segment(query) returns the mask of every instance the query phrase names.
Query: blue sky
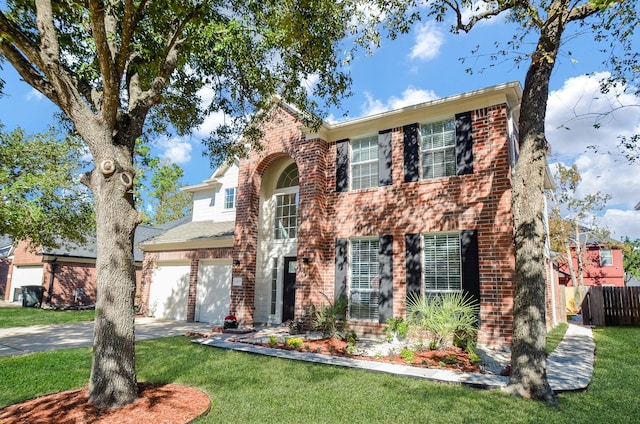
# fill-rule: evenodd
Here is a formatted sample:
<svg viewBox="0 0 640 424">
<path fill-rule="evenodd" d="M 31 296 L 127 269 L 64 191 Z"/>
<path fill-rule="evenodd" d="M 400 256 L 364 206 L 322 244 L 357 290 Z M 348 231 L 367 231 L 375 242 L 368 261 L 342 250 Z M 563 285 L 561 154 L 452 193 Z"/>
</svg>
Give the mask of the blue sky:
<svg viewBox="0 0 640 424">
<path fill-rule="evenodd" d="M 617 98 L 603 96 L 598 90 L 598 81 L 605 70 L 600 63 L 602 56 L 590 33 L 575 37 L 569 37 L 557 62 L 551 82 L 551 90 L 547 115 L 547 137 L 552 147 L 551 163 L 560 161 L 568 165 L 576 163 L 583 179 L 578 193 L 583 194 L 599 191 L 612 196 L 599 222 L 610 229 L 616 238 L 640 238 L 640 211 L 634 211 L 634 205 L 640 202 L 640 165 L 627 163 L 615 148 L 618 136 L 640 132 L 640 98 L 625 96 Z M 361 51 L 350 64 L 353 96 L 344 100 L 343 109 L 329 111 L 328 121 L 359 117 L 511 81 L 520 81 L 523 85 L 528 60 L 518 69 L 510 56 L 497 63 L 489 61 L 488 55 L 495 52 L 494 42 L 507 42 L 513 33 L 503 19 L 498 18 L 475 27 L 469 34 L 452 35 L 448 30 L 450 23 L 416 24 L 410 33 L 393 40 L 384 40 L 371 57 Z M 1 74 L 6 83 L 5 96 L 0 98 L 0 120 L 7 131 L 19 126 L 30 133 L 43 131 L 56 122 L 53 116 L 57 108 L 19 79 L 16 73 L 6 63 Z M 181 165 L 185 170 L 184 185 L 197 184 L 211 175 L 208 158 L 202 156 L 201 137 L 221 119 L 212 115 L 193 136 L 186 138 L 165 138 L 156 141 L 155 150 L 157 154 Z M 599 129 L 594 129 L 595 114 L 609 111 L 618 101 L 627 106 L 601 120 Z M 482 46 L 481 56 L 473 57 L 471 51 L 478 45 Z M 587 149 L 591 145 L 601 145 L 600 154 Z M 471 66 L 476 70 L 471 76 L 464 70 Z M 523 51 L 528 52 L 532 47 L 524 45 Z"/>
</svg>

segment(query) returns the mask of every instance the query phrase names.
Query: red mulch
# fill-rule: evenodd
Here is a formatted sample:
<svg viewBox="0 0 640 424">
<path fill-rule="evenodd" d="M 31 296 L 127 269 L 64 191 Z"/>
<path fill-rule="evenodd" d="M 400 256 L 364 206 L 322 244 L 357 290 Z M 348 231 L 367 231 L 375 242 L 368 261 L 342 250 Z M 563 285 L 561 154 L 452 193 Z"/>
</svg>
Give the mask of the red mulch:
<svg viewBox="0 0 640 424">
<path fill-rule="evenodd" d="M 185 424 L 207 413 L 210 407 L 210 400 L 208 395 L 198 389 L 172 384 L 139 383 L 139 399 L 132 404 L 115 409 L 101 408 L 95 408 L 88 402 L 87 389 L 82 389 L 51 394 L 6 407 L 0 410 L 0 423 L 5 424 L 21 423 L 40 424 L 63 423 L 88 424 L 133 424 L 144 423 Z"/>
<path fill-rule="evenodd" d="M 348 353 L 348 342 L 335 338 L 325 338 L 316 340 L 303 340 L 302 346 L 297 348 L 288 347 L 283 343 L 278 343 L 274 345 L 266 344 L 259 344 L 262 346 L 281 349 L 295 350 L 303 352 L 319 353 L 370 361 L 394 363 L 419 367 L 436 368 L 448 369 L 458 371 L 480 373 L 482 371 L 479 365 L 472 363 L 467 352 L 458 347 L 452 346 L 442 349 L 418 351 L 413 351 L 413 361 L 410 362 L 403 358 L 399 349 L 395 351 L 393 356 L 384 356 L 376 357 L 352 355 Z"/>
</svg>

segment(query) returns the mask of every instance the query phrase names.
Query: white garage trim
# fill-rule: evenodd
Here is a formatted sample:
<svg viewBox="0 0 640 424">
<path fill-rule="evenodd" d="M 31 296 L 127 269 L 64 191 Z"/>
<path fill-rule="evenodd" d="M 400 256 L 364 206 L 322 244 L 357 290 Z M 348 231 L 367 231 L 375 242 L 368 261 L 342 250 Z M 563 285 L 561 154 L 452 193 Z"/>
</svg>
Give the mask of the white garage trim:
<svg viewBox="0 0 640 424">
<path fill-rule="evenodd" d="M 153 272 L 152 280 L 150 288 L 149 301 L 149 313 L 156 318 L 175 320 L 186 321 L 187 317 L 187 308 L 189 288 L 190 270 L 190 263 L 177 263 L 158 263 Z"/>
<path fill-rule="evenodd" d="M 232 277 L 232 265 L 231 260 L 225 259 L 209 260 L 199 262 L 198 277 L 198 281 L 196 293 L 196 299 L 195 320 L 201 322 L 206 322 L 215 325 L 222 325 L 225 317 L 229 312 L 231 283 Z"/>
</svg>

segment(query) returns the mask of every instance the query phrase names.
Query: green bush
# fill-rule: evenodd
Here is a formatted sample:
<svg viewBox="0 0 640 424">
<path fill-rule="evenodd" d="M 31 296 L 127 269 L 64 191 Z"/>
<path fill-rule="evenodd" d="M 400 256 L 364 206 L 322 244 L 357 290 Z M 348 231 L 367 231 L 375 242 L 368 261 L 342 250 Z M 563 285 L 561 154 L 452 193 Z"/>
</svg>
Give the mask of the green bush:
<svg viewBox="0 0 640 424">
<path fill-rule="evenodd" d="M 457 292 L 430 297 L 422 297 L 418 295 L 414 295 L 409 298 L 407 306 L 408 312 L 408 319 L 411 324 L 417 326 L 431 339 L 430 346 L 441 348 L 454 344 L 463 348 L 474 344 L 477 336 L 477 316 L 479 312 L 478 302 L 461 293 Z"/>
<path fill-rule="evenodd" d="M 413 351 L 405 348 L 405 349 L 402 350 L 400 355 L 406 362 L 410 364 L 414 362 L 415 355 Z"/>
<path fill-rule="evenodd" d="M 391 317 L 386 320 L 387 325 L 383 331 L 386 335 L 388 340 L 390 341 L 396 336 L 400 337 L 404 337 L 408 334 L 409 323 L 402 317 L 393 318 Z"/>
<path fill-rule="evenodd" d="M 298 348 L 302 346 L 304 342 L 303 341 L 302 339 L 298 338 L 288 338 L 286 341 L 286 345 L 287 347 Z"/>
<path fill-rule="evenodd" d="M 344 339 L 350 334 L 346 325 L 345 318 L 348 305 L 347 299 L 343 298 L 339 298 L 332 302 L 329 299 L 324 293 L 323 295 L 329 304 L 319 307 L 313 306 L 312 317 L 313 315 L 312 326 L 315 330 L 321 331 L 324 336 L 335 337 Z"/>
</svg>

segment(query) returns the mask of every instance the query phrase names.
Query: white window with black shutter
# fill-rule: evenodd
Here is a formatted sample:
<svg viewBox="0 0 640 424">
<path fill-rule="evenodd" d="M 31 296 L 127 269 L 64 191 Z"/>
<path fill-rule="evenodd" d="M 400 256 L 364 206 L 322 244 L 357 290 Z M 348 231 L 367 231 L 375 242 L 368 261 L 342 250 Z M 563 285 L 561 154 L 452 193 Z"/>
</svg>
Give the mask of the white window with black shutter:
<svg viewBox="0 0 640 424">
<path fill-rule="evenodd" d="M 404 139 L 404 170 L 405 182 L 413 182 L 422 179 L 429 179 L 469 174 L 473 172 L 473 155 L 472 122 L 471 111 L 455 115 L 452 119 L 435 122 L 407 125 L 403 127 Z"/>
<path fill-rule="evenodd" d="M 336 192 L 345 192 L 349 190 L 356 190 L 392 185 L 392 129 L 380 131 L 377 135 L 341 140 L 336 143 Z"/>
<path fill-rule="evenodd" d="M 393 316 L 393 238 L 390 234 L 374 238 L 336 239 L 335 298 L 346 298 L 348 302 L 348 316 L 349 320 L 368 321 L 384 323 L 386 319 Z"/>
<path fill-rule="evenodd" d="M 480 302 L 478 250 L 477 232 L 473 230 L 463 230 L 458 232 L 444 232 L 420 234 L 407 234 L 405 239 L 406 255 L 407 300 L 412 296 L 436 296 L 442 294 L 454 292 L 462 292 Z"/>
</svg>

